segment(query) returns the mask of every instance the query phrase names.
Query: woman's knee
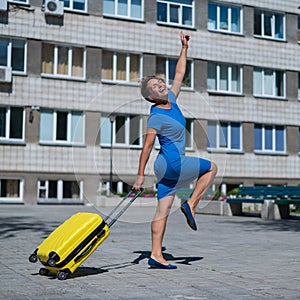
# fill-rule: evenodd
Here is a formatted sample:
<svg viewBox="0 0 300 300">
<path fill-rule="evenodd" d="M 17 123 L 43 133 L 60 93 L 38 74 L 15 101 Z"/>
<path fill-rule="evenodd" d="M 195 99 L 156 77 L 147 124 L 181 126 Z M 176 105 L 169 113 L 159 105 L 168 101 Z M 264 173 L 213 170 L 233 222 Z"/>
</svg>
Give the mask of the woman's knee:
<svg viewBox="0 0 300 300">
<path fill-rule="evenodd" d="M 156 212 L 157 215 L 166 216 L 168 216 L 172 207 L 174 200 L 174 198 L 175 194 L 168 196 L 163 198 L 159 200 L 158 201 Z"/>
<path fill-rule="evenodd" d="M 210 171 L 214 173 L 215 175 L 217 173 L 218 169 L 217 165 L 213 162 L 211 162 L 211 166 Z"/>
</svg>

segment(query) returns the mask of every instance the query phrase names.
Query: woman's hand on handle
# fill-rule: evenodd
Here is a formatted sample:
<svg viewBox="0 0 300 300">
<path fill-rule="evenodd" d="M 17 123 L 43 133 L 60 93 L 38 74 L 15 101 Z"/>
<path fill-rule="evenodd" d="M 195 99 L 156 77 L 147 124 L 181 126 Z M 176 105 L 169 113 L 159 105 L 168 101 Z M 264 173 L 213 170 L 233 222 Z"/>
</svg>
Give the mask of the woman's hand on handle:
<svg viewBox="0 0 300 300">
<path fill-rule="evenodd" d="M 132 188 L 132 190 L 139 191 L 141 188 L 144 182 L 144 176 L 140 175 L 138 175 L 134 184 Z"/>
</svg>

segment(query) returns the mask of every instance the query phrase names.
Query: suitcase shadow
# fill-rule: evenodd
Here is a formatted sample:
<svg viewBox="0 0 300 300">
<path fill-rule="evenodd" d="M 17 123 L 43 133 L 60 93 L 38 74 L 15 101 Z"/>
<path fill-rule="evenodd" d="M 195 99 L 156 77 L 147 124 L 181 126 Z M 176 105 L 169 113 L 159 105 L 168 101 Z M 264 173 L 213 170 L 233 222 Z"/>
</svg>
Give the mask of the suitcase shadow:
<svg viewBox="0 0 300 300">
<path fill-rule="evenodd" d="M 84 277 L 94 275 L 96 275 L 108 272 L 108 270 L 102 268 L 88 267 L 78 267 L 74 273 L 70 275 L 69 275 L 68 279 L 76 278 L 80 277 Z"/>
<path fill-rule="evenodd" d="M 73 274 L 69 275 L 68 279 L 83 277 L 105 273 L 109 272 L 110 270 L 114 270 L 128 267 L 133 266 L 138 264 L 144 260 L 148 260 L 151 254 L 151 251 L 134 251 L 135 254 L 140 254 L 137 258 L 130 262 L 126 262 L 107 265 L 99 268 L 91 267 L 79 267 Z M 203 259 L 203 257 L 197 256 L 173 256 L 172 254 L 165 252 L 166 248 L 163 246 L 163 255 L 167 261 L 174 261 L 178 264 L 188 265 L 192 265 L 193 262 L 199 261 Z"/>
<path fill-rule="evenodd" d="M 119 264 L 108 265 L 101 267 L 103 268 L 107 271 L 117 269 L 119 269 L 136 265 L 140 263 L 141 261 L 150 259 L 151 251 L 135 251 L 132 253 L 139 254 L 137 258 L 130 262 L 118 263 Z M 166 248 L 164 247 L 162 248 L 163 254 L 164 256 L 167 261 L 174 261 L 178 264 L 188 265 L 192 265 L 192 261 L 193 262 L 199 261 L 203 259 L 203 257 L 197 256 L 173 256 L 172 254 L 165 252 Z"/>
</svg>

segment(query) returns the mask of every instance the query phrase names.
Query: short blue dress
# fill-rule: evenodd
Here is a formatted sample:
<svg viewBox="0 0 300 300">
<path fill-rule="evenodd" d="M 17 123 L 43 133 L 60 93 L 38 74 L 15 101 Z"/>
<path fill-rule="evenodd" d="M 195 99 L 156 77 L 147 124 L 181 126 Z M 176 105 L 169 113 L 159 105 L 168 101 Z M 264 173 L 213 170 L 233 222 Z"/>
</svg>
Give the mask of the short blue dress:
<svg viewBox="0 0 300 300">
<path fill-rule="evenodd" d="M 185 156 L 185 135 L 186 121 L 176 102 L 176 95 L 171 91 L 169 91 L 168 96 L 172 106 L 171 109 L 163 109 L 153 106 L 151 108 L 147 126 L 156 130 L 158 139 L 160 144 L 160 150 L 154 164 L 154 171 L 158 181 L 158 200 L 175 193 L 179 188 L 184 187 L 210 170 L 211 166 L 211 162 L 205 159 Z"/>
</svg>

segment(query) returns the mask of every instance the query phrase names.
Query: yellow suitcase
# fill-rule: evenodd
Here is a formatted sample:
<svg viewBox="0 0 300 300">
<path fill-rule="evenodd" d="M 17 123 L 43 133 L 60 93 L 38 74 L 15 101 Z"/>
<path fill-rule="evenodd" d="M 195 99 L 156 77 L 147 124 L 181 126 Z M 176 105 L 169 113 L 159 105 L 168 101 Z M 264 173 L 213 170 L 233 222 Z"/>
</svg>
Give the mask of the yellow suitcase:
<svg viewBox="0 0 300 300">
<path fill-rule="evenodd" d="M 84 212 L 80 212 L 72 216 L 57 228 L 43 241 L 29 257 L 29 262 L 37 262 L 38 260 L 45 266 L 38 271 L 42 275 L 55 274 L 59 280 L 64 280 L 78 268 L 97 248 L 110 234 L 110 228 L 132 203 L 142 192 L 142 189 L 132 197 L 129 196 L 133 193 L 129 192 L 109 214 L 104 220 L 99 214 Z M 130 199 L 126 205 L 120 211 L 119 209 L 121 205 L 128 197 Z M 115 213 L 116 217 L 112 217 Z"/>
</svg>

